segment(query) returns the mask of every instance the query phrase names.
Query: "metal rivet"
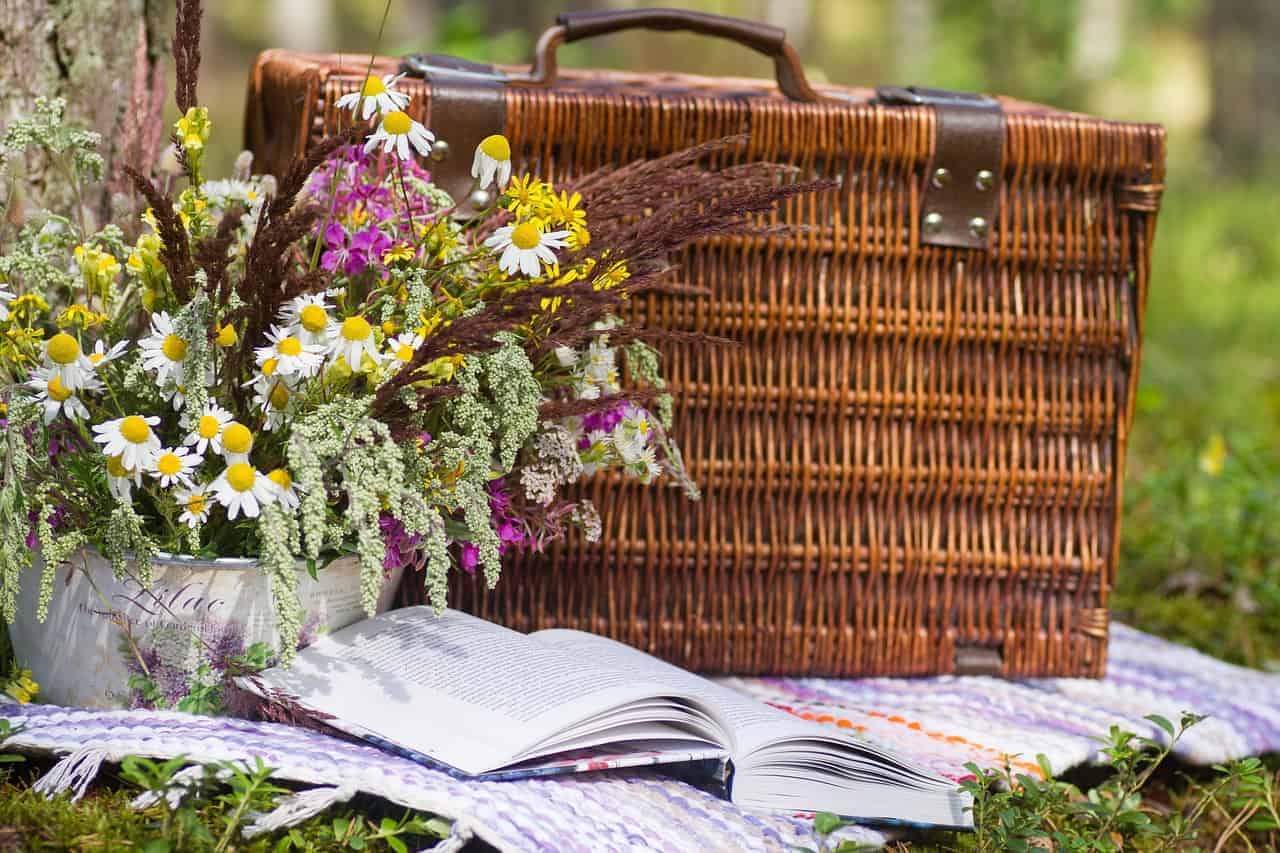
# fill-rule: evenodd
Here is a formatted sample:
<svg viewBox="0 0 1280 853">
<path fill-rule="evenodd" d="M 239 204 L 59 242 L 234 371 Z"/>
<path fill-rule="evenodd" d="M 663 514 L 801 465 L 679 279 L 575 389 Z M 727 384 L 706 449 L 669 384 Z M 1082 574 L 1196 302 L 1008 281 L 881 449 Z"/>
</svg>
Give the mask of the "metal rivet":
<svg viewBox="0 0 1280 853">
<path fill-rule="evenodd" d="M 948 185 L 951 180 L 951 174 L 947 168 L 939 167 L 934 172 L 931 181 L 933 187 L 938 188 L 942 188 Z"/>
<path fill-rule="evenodd" d="M 943 218 L 941 213 L 934 211 L 926 214 L 923 220 L 924 229 L 928 233 L 935 234 L 942 230 L 943 222 Z"/>
<path fill-rule="evenodd" d="M 994 175 L 991 170 L 983 169 L 978 172 L 976 176 L 975 183 L 978 190 L 983 191 L 989 190 L 994 185 Z"/>
<path fill-rule="evenodd" d="M 977 239 L 981 239 L 985 238 L 988 228 L 988 223 L 983 217 L 973 217 L 969 222 L 969 231 L 972 236 Z"/>
<path fill-rule="evenodd" d="M 489 191 L 482 189 L 477 189 L 470 194 L 469 201 L 472 207 L 479 208 L 485 207 L 492 201 L 492 196 Z"/>
<path fill-rule="evenodd" d="M 438 162 L 442 161 L 448 158 L 450 154 L 450 148 L 449 144 L 446 140 L 440 139 L 433 143 L 429 155 L 431 160 Z"/>
</svg>

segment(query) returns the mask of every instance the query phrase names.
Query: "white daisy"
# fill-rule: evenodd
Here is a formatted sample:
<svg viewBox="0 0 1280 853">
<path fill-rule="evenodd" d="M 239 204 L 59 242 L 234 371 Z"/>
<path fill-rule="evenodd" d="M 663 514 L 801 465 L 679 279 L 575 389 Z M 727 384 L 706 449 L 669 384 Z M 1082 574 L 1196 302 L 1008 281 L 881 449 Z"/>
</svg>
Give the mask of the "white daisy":
<svg viewBox="0 0 1280 853">
<path fill-rule="evenodd" d="M 363 120 L 367 120 L 376 113 L 387 113 L 404 109 L 411 99 L 407 94 L 394 90 L 395 86 L 405 74 L 396 75 L 385 75 L 381 78 L 371 76 L 367 78 L 358 92 L 347 93 L 337 100 L 336 105 L 338 109 L 351 109 L 354 117 L 358 112 Z"/>
<path fill-rule="evenodd" d="M 62 382 L 57 372 L 51 366 L 32 370 L 31 379 L 25 384 L 36 392 L 35 398 L 42 405 L 44 422 L 48 426 L 61 411 L 68 419 L 79 420 L 89 419 L 89 412 L 73 391 L 67 388 Z M 86 385 L 85 390 L 95 391 L 101 388 L 91 376 L 92 382 Z"/>
<path fill-rule="evenodd" d="M 212 503 L 204 487 L 192 487 L 185 489 L 174 490 L 174 497 L 177 503 L 182 509 L 179 521 L 186 524 L 191 528 L 195 528 L 207 522 Z"/>
<path fill-rule="evenodd" d="M 479 182 L 479 188 L 487 188 L 496 179 L 498 189 L 505 188 L 510 179 L 511 171 L 511 151 L 510 144 L 506 137 L 500 134 L 494 134 L 484 138 L 476 148 L 471 173 Z"/>
<path fill-rule="evenodd" d="M 51 366 L 64 386 L 74 392 L 86 387 L 93 375 L 93 364 L 83 352 L 77 339 L 64 332 L 59 332 L 48 340 L 45 347 L 45 366 Z"/>
<path fill-rule="evenodd" d="M 113 345 L 110 350 L 105 349 L 104 341 L 100 340 L 95 343 L 94 351 L 86 355 L 95 369 L 99 368 L 124 354 L 130 345 L 130 341 L 120 341 Z"/>
<path fill-rule="evenodd" d="M 248 457 L 254 446 L 254 436 L 248 428 L 236 421 L 231 421 L 224 426 L 221 437 L 223 459 L 229 464 L 248 462 Z"/>
<path fill-rule="evenodd" d="M 233 417 L 231 413 L 216 404 L 209 404 L 197 421 L 194 429 L 185 439 L 184 444 L 195 447 L 195 452 L 202 455 L 209 451 L 216 453 L 222 453 L 222 445 L 221 438 L 224 427 L 231 422 Z"/>
<path fill-rule="evenodd" d="M 273 325 L 267 337 L 271 345 L 255 349 L 256 362 L 260 367 L 269 360 L 275 360 L 274 373 L 283 376 L 310 377 L 318 371 L 323 361 L 324 347 L 316 344 L 305 344 L 287 328 Z"/>
<path fill-rule="evenodd" d="M 368 153 L 381 144 L 383 151 L 388 153 L 394 150 L 402 161 L 410 158 L 410 143 L 420 156 L 428 156 L 435 141 L 434 134 L 403 111 L 397 110 L 386 114 L 375 131 L 369 137 L 364 146 L 364 152 Z"/>
<path fill-rule="evenodd" d="M 219 503 L 226 507 L 228 520 L 234 520 L 241 514 L 248 518 L 254 518 L 259 515 L 261 507 L 269 504 L 276 499 L 276 487 L 273 482 L 247 462 L 238 462 L 229 465 L 211 485 L 210 489 Z"/>
<path fill-rule="evenodd" d="M 0 289 L 0 322 L 8 321 L 9 317 L 8 303 L 16 298 L 16 294 L 6 290 Z"/>
<path fill-rule="evenodd" d="M 159 480 L 162 487 L 167 488 L 176 485 L 190 487 L 192 483 L 191 473 L 203 462 L 203 458 L 184 447 L 162 448 L 156 453 L 147 469 L 147 473 Z"/>
<path fill-rule="evenodd" d="M 265 415 L 264 431 L 274 431 L 284 424 L 287 418 L 293 411 L 294 391 L 280 378 L 273 379 L 265 376 L 260 376 L 248 383 L 254 390 L 253 406 Z"/>
<path fill-rule="evenodd" d="M 298 491 L 289 472 L 281 467 L 273 470 L 266 475 L 275 488 L 277 501 L 289 512 L 293 512 L 298 509 L 300 502 Z"/>
<path fill-rule="evenodd" d="M 144 352 L 144 369 L 154 372 L 159 383 L 181 385 L 184 380 L 183 360 L 188 350 L 188 342 L 174 333 L 173 323 L 167 312 L 162 311 L 152 316 L 151 334 L 139 341 L 139 345 Z"/>
<path fill-rule="evenodd" d="M 405 332 L 387 340 L 386 360 L 394 366 L 398 367 L 412 360 L 416 351 L 422 344 L 424 340 L 423 336 Z"/>
<path fill-rule="evenodd" d="M 135 471 L 148 467 L 161 446 L 160 440 L 152 428 L 160 423 L 160 418 L 156 416 L 145 417 L 135 414 L 92 426 L 95 441 L 103 445 L 103 453 L 108 456 L 119 456 L 124 469 Z"/>
<path fill-rule="evenodd" d="M 106 462 L 108 486 L 113 496 L 121 503 L 130 503 L 132 499 L 132 487 L 141 485 L 141 470 L 137 468 L 128 468 L 122 462 L 120 456 L 108 456 Z"/>
<path fill-rule="evenodd" d="M 339 322 L 331 322 L 329 354 L 335 359 L 342 357 L 353 372 L 359 372 L 363 364 L 363 359 L 366 354 L 376 363 L 378 356 L 373 327 L 364 317 L 356 315 Z"/>
<path fill-rule="evenodd" d="M 526 221 L 516 225 L 510 225 L 499 228 L 485 242 L 485 246 L 502 250 L 499 265 L 501 270 L 509 274 L 514 274 L 518 271 L 529 277 L 537 277 L 541 272 L 541 263 L 553 264 L 557 261 L 553 249 L 564 247 L 568 231 L 543 232 L 533 221 Z"/>
<path fill-rule="evenodd" d="M 328 335 L 330 320 L 328 313 L 332 306 L 328 304 L 324 293 L 302 295 L 291 300 L 281 311 L 279 317 L 281 323 L 289 328 L 290 334 L 297 336 L 305 344 L 327 345 L 329 341 Z"/>
</svg>

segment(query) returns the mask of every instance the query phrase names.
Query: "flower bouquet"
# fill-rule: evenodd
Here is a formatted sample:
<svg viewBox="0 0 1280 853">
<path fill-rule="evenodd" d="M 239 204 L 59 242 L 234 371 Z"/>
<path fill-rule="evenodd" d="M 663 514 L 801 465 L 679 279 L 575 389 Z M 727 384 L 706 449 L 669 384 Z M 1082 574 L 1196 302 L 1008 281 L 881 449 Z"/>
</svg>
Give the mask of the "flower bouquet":
<svg viewBox="0 0 1280 853">
<path fill-rule="evenodd" d="M 254 176 L 244 155 L 231 179 L 208 180 L 202 161 L 214 125 L 196 98 L 198 3 L 182 0 L 175 43 L 178 108 L 171 150 L 177 174 L 154 176 L 126 168 L 141 211 L 95 227 L 82 209 L 31 214 L 5 238 L 0 263 L 0 369 L 6 430 L 0 449 L 0 614 L 38 644 L 53 641 L 33 626 L 46 617 L 57 586 L 88 582 L 85 600 L 66 619 L 106 618 L 114 629 L 131 690 L 112 694 L 114 702 L 216 710 L 217 683 L 228 670 L 290 658 L 310 633 L 388 605 L 388 577 L 407 570 L 435 608 L 444 608 L 450 571 L 479 574 L 496 584 L 505 552 L 543 547 L 572 527 L 599 537 L 597 510 L 570 490 L 577 480 L 598 471 L 614 471 L 647 483 L 672 482 L 697 495 L 665 430 L 671 407 L 647 334 L 618 320 L 622 304 L 637 291 L 665 286 L 670 252 L 692 239 L 737 231 L 798 187 L 767 166 L 712 172 L 698 165 L 728 140 L 557 187 L 543 176 L 515 174 L 508 140 L 492 135 L 474 151 L 475 185 L 492 189 L 493 203 L 465 222 L 415 157 L 428 155 L 436 139 L 410 115 L 396 78 L 370 78 L 340 103 L 351 115 L 349 130 L 319 143 L 284 176 Z M 64 125 L 59 102 L 38 101 L 32 115 L 10 125 L 0 149 L 4 164 L 39 155 L 63 164 L 74 187 L 103 178 L 96 135 Z M 215 594 L 184 575 L 157 580 L 157 570 L 177 566 L 183 571 L 236 570 L 235 612 L 270 611 L 273 637 L 210 617 Z M 316 615 L 315 585 L 341 565 L 353 587 L 333 613 Z M 175 628 L 189 602 L 200 615 Z M 145 601 L 146 619 L 128 607 Z"/>
</svg>

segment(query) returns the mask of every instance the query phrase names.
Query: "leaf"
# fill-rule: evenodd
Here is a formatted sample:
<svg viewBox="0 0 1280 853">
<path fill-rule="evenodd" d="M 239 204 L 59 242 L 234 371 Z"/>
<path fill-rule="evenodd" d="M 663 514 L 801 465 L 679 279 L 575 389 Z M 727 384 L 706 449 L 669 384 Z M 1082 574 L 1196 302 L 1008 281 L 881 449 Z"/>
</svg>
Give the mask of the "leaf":
<svg viewBox="0 0 1280 853">
<path fill-rule="evenodd" d="M 408 847 L 402 840 L 392 835 L 393 836 L 387 836 L 384 840 L 387 845 L 396 853 L 408 853 Z"/>
<path fill-rule="evenodd" d="M 306 569 L 308 573 L 313 580 L 318 580 L 318 572 L 317 563 L 314 558 L 308 558 L 306 561 Z"/>
<path fill-rule="evenodd" d="M 1156 714 L 1145 715 L 1144 718 L 1157 726 L 1168 734 L 1170 738 L 1176 737 L 1176 730 L 1172 723 L 1164 717 Z"/>
<path fill-rule="evenodd" d="M 820 812 L 815 815 L 814 822 L 814 831 L 820 835 L 828 835 L 847 825 L 847 822 L 837 815 L 829 812 Z"/>
</svg>

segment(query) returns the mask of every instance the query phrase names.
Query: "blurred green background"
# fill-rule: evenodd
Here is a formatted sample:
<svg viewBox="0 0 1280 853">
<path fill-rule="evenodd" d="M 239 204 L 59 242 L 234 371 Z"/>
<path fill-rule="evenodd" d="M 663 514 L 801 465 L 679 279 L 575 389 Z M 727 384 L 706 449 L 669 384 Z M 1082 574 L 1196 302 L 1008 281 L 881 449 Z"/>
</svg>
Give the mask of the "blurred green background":
<svg viewBox="0 0 1280 853">
<path fill-rule="evenodd" d="M 671 4 L 783 25 L 814 79 L 857 85 L 899 83 L 996 92 L 1108 117 L 1161 122 L 1170 130 L 1170 175 L 1156 243 L 1137 420 L 1130 445 L 1123 555 L 1114 607 L 1120 618 L 1252 665 L 1280 668 L 1280 304 L 1280 196 L 1280 0 L 898 0 L 708 0 Z M 384 0 L 225 0 L 207 7 L 202 98 L 211 105 L 218 131 L 213 174 L 229 166 L 239 143 L 246 73 L 256 51 L 268 47 L 365 53 L 374 48 Z M 379 53 L 440 52 L 488 62 L 525 63 L 537 35 L 567 5 L 543 0 L 395 0 Z M 627 33 L 561 50 L 563 64 L 769 77 L 769 61 L 737 46 L 681 34 Z M 573 0 L 572 8 L 624 8 L 640 3 Z"/>
</svg>

